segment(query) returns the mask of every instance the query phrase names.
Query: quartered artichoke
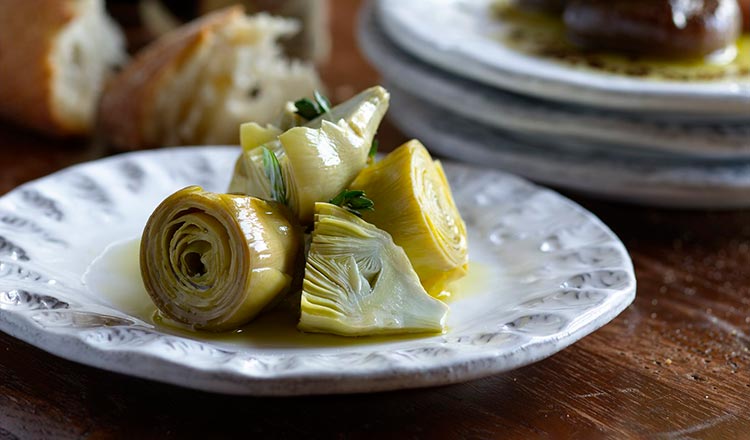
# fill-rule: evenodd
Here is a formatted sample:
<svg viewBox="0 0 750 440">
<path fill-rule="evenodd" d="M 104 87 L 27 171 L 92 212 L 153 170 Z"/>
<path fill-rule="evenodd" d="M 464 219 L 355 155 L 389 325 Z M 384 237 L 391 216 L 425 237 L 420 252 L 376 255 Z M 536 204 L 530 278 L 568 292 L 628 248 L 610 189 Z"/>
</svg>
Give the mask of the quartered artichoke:
<svg viewBox="0 0 750 440">
<path fill-rule="evenodd" d="M 143 233 L 140 252 L 141 272 L 146 289 L 161 313 L 170 318 L 198 329 L 217 331 L 232 329 L 247 322 L 291 287 L 295 272 L 295 264 L 301 255 L 302 235 L 299 227 L 291 223 L 284 214 L 285 207 L 252 197 L 209 193 L 196 186 L 191 186 L 174 193 L 159 205 L 149 219 Z"/>
<path fill-rule="evenodd" d="M 404 251 L 394 243 L 389 234 L 364 221 L 343 209 L 329 203 L 316 203 L 315 208 L 315 224 L 305 272 L 301 302 L 301 316 L 298 328 L 303 331 L 330 333 L 347 336 L 427 332 L 440 332 L 444 330 L 448 307 L 440 301 L 428 295 L 422 286 Z"/>
<path fill-rule="evenodd" d="M 262 127 L 254 123 L 243 124 L 241 131 L 242 153 L 236 164 L 229 192 L 246 194 L 264 199 L 283 200 L 298 217 L 302 223 L 309 224 L 313 221 L 314 202 L 328 201 L 346 187 L 366 165 L 373 138 L 388 107 L 389 95 L 384 88 L 377 86 L 366 90 L 302 126 L 293 127 L 283 132 L 278 128 L 271 126 Z M 268 159 L 271 154 L 274 158 L 271 163 Z M 278 162 L 278 167 L 268 165 Z M 290 126 L 296 123 L 287 121 Z"/>
<path fill-rule="evenodd" d="M 466 229 L 453 200 L 449 185 L 439 161 L 433 161 L 425 147 L 416 139 L 404 144 L 389 154 L 381 161 L 365 168 L 349 187 L 354 190 L 363 190 L 375 204 L 375 210 L 362 212 L 364 219 L 391 234 L 395 243 L 403 247 L 424 287 L 431 295 L 436 296 L 444 292 L 450 282 L 464 276 L 467 270 L 468 260 Z"/>
</svg>

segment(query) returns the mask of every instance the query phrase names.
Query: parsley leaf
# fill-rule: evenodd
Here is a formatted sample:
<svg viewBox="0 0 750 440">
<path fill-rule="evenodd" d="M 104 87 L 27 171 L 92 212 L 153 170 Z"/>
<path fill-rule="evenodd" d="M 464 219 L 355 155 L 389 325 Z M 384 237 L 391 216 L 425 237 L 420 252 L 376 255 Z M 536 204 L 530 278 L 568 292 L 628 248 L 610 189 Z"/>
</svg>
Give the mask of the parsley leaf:
<svg viewBox="0 0 750 440">
<path fill-rule="evenodd" d="M 296 114 L 309 121 L 318 117 L 330 111 L 331 107 L 330 101 L 322 94 L 317 89 L 314 93 L 314 101 L 307 98 L 303 98 L 295 102 Z"/>
<path fill-rule="evenodd" d="M 307 98 L 304 98 L 299 100 L 294 103 L 296 109 L 295 113 L 305 119 L 309 120 L 313 119 L 319 115 L 319 113 L 316 104 Z"/>
<path fill-rule="evenodd" d="M 345 189 L 328 202 L 330 203 L 339 206 L 360 217 L 362 216 L 360 211 L 365 210 L 374 211 L 374 203 L 371 199 L 367 198 L 364 191 L 360 190 L 349 190 Z"/>
</svg>

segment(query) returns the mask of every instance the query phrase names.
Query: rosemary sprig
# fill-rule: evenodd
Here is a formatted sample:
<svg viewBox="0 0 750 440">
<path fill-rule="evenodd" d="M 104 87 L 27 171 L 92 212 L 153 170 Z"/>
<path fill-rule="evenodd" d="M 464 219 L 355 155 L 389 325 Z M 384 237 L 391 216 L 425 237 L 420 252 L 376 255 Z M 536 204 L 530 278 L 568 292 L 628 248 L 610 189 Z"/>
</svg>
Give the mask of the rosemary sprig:
<svg viewBox="0 0 750 440">
<path fill-rule="evenodd" d="M 367 198 L 364 191 L 360 190 L 351 190 L 345 189 L 328 202 L 330 203 L 339 206 L 356 215 L 362 217 L 361 211 L 365 210 L 374 211 L 374 203 L 371 199 Z"/>
<path fill-rule="evenodd" d="M 322 111 L 322 113 L 326 113 L 330 111 L 331 110 L 331 106 L 330 102 L 326 96 L 325 96 L 317 90 L 314 91 L 314 96 L 315 100 L 319 107 Z"/>
<path fill-rule="evenodd" d="M 296 109 L 295 113 L 308 121 L 316 118 L 330 111 L 331 109 L 330 101 L 322 94 L 317 89 L 314 93 L 314 101 L 307 98 L 302 98 L 294 103 Z"/>
<path fill-rule="evenodd" d="M 379 142 L 377 139 L 373 139 L 368 155 L 368 164 L 372 164 L 375 160 L 376 155 L 379 147 Z"/>
<path fill-rule="evenodd" d="M 263 161 L 263 165 L 265 173 L 270 182 L 271 192 L 271 198 L 277 202 L 287 205 L 287 198 L 285 182 L 277 156 L 272 151 L 265 147 L 262 147 Z"/>
</svg>

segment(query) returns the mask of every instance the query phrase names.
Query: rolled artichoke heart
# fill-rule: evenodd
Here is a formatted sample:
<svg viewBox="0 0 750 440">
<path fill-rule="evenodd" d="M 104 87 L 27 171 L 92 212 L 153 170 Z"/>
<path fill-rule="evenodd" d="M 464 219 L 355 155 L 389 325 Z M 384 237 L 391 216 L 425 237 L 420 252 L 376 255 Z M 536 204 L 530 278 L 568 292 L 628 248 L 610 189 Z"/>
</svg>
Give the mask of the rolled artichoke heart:
<svg viewBox="0 0 750 440">
<path fill-rule="evenodd" d="M 159 205 L 148 220 L 143 233 L 140 251 L 141 274 L 147 291 L 160 312 L 167 317 L 197 329 L 213 331 L 229 330 L 248 322 L 276 299 L 289 290 L 295 276 L 295 266 L 302 252 L 302 233 L 299 227 L 288 220 L 285 207 L 247 196 L 208 193 L 195 185 L 173 193 Z"/>
<path fill-rule="evenodd" d="M 411 140 L 394 150 L 382 160 L 365 168 L 350 185 L 350 189 L 363 190 L 370 199 L 374 201 L 375 207 L 374 211 L 363 211 L 362 215 L 365 220 L 386 231 L 392 236 L 395 243 L 403 248 L 408 256 L 425 289 L 434 297 L 448 290 L 450 282 L 466 275 L 468 264 L 466 229 L 453 199 L 449 185 L 440 162 L 433 160 L 425 147 L 418 140 Z"/>
<path fill-rule="evenodd" d="M 274 199 L 271 182 L 263 161 L 263 147 L 275 154 L 279 163 L 286 191 L 286 203 L 304 225 L 312 223 L 315 202 L 329 200 L 346 188 L 366 165 L 375 133 L 388 107 L 389 95 L 384 88 L 377 86 L 364 91 L 304 125 L 290 128 L 285 131 L 270 125 L 263 127 L 251 122 L 241 126 L 241 140 L 243 151 L 237 161 L 228 192 L 245 194 L 265 199 Z"/>
<path fill-rule="evenodd" d="M 316 203 L 315 224 L 306 266 L 301 301 L 301 315 L 298 327 L 301 331 L 329 333 L 348 336 L 428 332 L 440 332 L 444 330 L 448 307 L 426 293 L 403 250 L 394 243 L 389 234 L 381 230 L 339 207 L 326 203 Z"/>
</svg>

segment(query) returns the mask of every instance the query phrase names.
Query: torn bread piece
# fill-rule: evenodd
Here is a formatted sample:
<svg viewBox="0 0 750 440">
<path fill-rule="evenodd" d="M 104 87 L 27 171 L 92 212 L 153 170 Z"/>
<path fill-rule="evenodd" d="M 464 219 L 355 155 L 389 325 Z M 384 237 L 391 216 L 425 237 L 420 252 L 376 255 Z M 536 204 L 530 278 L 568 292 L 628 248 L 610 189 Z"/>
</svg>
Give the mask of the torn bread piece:
<svg viewBox="0 0 750 440">
<path fill-rule="evenodd" d="M 130 64 L 109 84 L 103 96 L 99 111 L 101 132 L 109 142 L 123 149 L 133 149 L 172 145 L 235 144 L 239 142 L 238 125 L 249 120 L 264 124 L 274 121 L 285 102 L 311 95 L 320 85 L 319 77 L 313 67 L 283 57 L 278 39 L 292 34 L 298 30 L 297 22 L 261 14 L 247 17 L 239 6 L 218 11 L 168 33 L 142 50 Z"/>
<path fill-rule="evenodd" d="M 118 27 L 106 14 L 103 0 L 39 0 L 34 2 L 24 1 L 3 2 L 0 12 L 0 116 L 19 124 L 52 135 L 61 136 L 82 135 L 91 133 L 97 103 L 105 80 L 112 68 L 125 60 L 124 39 Z"/>
<path fill-rule="evenodd" d="M 286 51 L 291 56 L 303 59 L 311 60 L 318 64 L 325 62 L 329 57 L 331 49 L 331 43 L 329 27 L 329 4 L 327 0 L 198 0 L 198 13 L 203 14 L 233 4 L 240 3 L 249 11 L 254 12 L 265 11 L 275 15 L 292 18 L 300 21 L 302 30 L 283 43 Z"/>
<path fill-rule="evenodd" d="M 329 0 L 194 0 L 190 1 L 164 0 L 141 0 L 138 4 L 139 15 L 145 29 L 154 36 L 159 36 L 177 27 L 188 20 L 236 4 L 243 6 L 248 13 L 266 12 L 276 16 L 291 18 L 300 21 L 301 31 L 282 42 L 287 55 L 321 64 L 327 60 L 330 54 L 331 42 L 329 27 Z"/>
</svg>

